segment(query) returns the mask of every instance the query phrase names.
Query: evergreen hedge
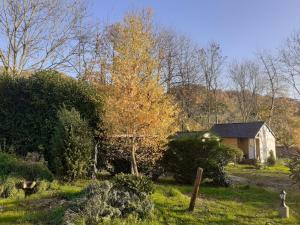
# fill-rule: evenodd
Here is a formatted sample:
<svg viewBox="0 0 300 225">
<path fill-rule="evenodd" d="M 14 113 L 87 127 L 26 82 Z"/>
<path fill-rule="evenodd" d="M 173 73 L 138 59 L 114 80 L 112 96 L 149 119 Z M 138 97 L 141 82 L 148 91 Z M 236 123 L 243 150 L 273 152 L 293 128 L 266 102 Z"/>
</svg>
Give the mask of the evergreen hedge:
<svg viewBox="0 0 300 225">
<path fill-rule="evenodd" d="M 86 83 L 64 75 L 54 71 L 40 71 L 28 77 L 22 77 L 14 78 L 10 76 L 0 75 L 0 144 L 5 142 L 6 145 L 14 148 L 17 154 L 24 155 L 28 152 L 36 151 L 44 155 L 47 161 L 51 160 L 51 138 L 58 119 L 57 114 L 60 108 L 64 105 L 69 108 L 74 107 L 87 122 L 92 130 L 98 128 L 101 124 L 101 119 L 102 105 L 101 96 L 91 86 Z"/>
</svg>

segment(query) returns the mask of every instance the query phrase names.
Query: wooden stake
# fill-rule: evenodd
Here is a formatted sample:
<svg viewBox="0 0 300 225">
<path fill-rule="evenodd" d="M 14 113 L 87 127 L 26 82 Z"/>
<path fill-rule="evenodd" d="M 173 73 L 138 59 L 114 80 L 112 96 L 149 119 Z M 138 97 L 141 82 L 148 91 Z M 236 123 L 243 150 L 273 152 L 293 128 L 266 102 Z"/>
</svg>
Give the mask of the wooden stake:
<svg viewBox="0 0 300 225">
<path fill-rule="evenodd" d="M 198 194 L 199 189 L 202 177 L 203 169 L 199 167 L 197 169 L 197 174 L 195 179 L 194 186 L 191 198 L 189 207 L 189 211 L 193 211 L 195 206 L 196 199 Z"/>
</svg>

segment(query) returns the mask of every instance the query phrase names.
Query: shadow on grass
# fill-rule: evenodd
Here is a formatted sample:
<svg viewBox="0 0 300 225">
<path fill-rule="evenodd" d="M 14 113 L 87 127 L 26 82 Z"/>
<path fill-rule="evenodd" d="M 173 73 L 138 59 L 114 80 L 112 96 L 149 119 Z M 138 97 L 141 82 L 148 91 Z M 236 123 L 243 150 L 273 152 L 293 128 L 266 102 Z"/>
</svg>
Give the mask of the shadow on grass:
<svg viewBox="0 0 300 225">
<path fill-rule="evenodd" d="M 25 222 L 26 221 L 30 222 L 34 224 L 48 224 L 55 225 L 62 224 L 62 221 L 66 207 L 56 207 L 54 208 L 49 210 L 41 211 L 43 212 L 39 211 L 31 214 L 26 215 L 22 218 Z"/>
<path fill-rule="evenodd" d="M 17 223 L 22 217 L 23 216 L 17 215 L 0 215 L 0 224 L 17 224 Z"/>
</svg>

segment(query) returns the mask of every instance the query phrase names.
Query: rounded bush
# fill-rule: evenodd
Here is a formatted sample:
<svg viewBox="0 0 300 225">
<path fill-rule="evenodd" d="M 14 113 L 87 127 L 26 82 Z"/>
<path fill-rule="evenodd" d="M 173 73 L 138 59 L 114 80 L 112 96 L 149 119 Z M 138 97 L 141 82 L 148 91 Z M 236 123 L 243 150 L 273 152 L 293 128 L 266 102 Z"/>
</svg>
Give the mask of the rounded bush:
<svg viewBox="0 0 300 225">
<path fill-rule="evenodd" d="M 113 180 L 115 187 L 115 188 L 122 189 L 126 191 L 132 192 L 137 194 L 140 193 L 145 193 L 148 195 L 152 194 L 154 191 L 154 185 L 152 181 L 149 178 L 145 177 L 139 177 L 129 174 L 121 174 L 123 173 L 116 175 L 113 179 Z"/>
<path fill-rule="evenodd" d="M 120 174 L 114 178 L 112 182 L 108 181 L 100 182 L 99 181 L 89 185 L 83 192 L 82 197 L 75 202 L 66 212 L 64 218 L 64 224 L 73 224 L 77 221 L 81 221 L 85 224 L 95 225 L 108 220 L 119 217 L 123 218 L 132 215 L 136 216 L 138 218 L 144 218 L 150 215 L 153 210 L 153 204 L 150 198 L 150 194 L 153 190 L 153 186 L 147 178 L 137 177 L 129 175 Z M 145 187 L 149 185 L 151 187 Z"/>
<path fill-rule="evenodd" d="M 18 190 L 14 193 L 13 197 L 17 199 L 21 199 L 25 198 L 25 192 L 21 189 L 16 189 Z"/>
<path fill-rule="evenodd" d="M 197 169 L 199 167 L 203 168 L 203 178 L 212 178 L 214 183 L 222 186 L 228 186 L 229 182 L 224 171 L 224 167 L 231 161 L 235 161 L 241 158 L 243 152 L 239 149 L 224 145 L 221 143 L 219 138 L 215 136 L 206 137 L 199 134 L 200 135 L 186 136 L 172 139 L 169 143 L 167 151 L 164 157 L 164 164 L 166 171 L 172 173 L 176 181 L 180 183 L 185 183 L 192 184 L 195 178 Z"/>
<path fill-rule="evenodd" d="M 36 191 L 37 193 L 41 193 L 48 190 L 50 187 L 50 183 L 48 181 L 42 180 L 38 182 L 36 187 Z"/>
<path fill-rule="evenodd" d="M 267 162 L 268 166 L 274 166 L 276 164 L 276 160 L 274 154 L 274 152 L 272 151 L 269 152 L 269 157 L 267 158 Z"/>
<path fill-rule="evenodd" d="M 24 197 L 25 195 L 23 190 L 17 188 L 18 185 L 23 182 L 23 179 L 16 178 L 12 177 L 8 177 L 3 184 L 2 187 L 1 197 L 4 198 L 17 198 Z"/>
<path fill-rule="evenodd" d="M 51 181 L 53 180 L 53 176 L 52 174 L 45 164 L 38 162 L 33 162 L 25 161 L 18 157 L 12 154 L 4 153 L 0 153 L 0 175 L 4 178 L 11 176 L 19 177 L 23 178 L 27 180 L 46 180 Z"/>
<path fill-rule="evenodd" d="M 58 190 L 60 186 L 59 182 L 56 180 L 55 180 L 51 182 L 49 186 L 49 189 L 54 190 Z"/>
</svg>

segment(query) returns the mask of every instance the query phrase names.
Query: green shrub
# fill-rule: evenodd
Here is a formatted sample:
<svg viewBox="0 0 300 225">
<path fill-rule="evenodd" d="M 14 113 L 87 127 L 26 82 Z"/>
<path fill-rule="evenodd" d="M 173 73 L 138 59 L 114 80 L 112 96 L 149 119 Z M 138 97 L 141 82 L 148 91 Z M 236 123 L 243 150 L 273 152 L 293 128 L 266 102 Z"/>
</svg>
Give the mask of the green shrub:
<svg viewBox="0 0 300 225">
<path fill-rule="evenodd" d="M 136 194 L 139 193 L 145 193 L 148 195 L 152 194 L 154 190 L 154 187 L 153 182 L 146 177 L 139 177 L 129 174 L 121 174 L 123 173 L 116 175 L 113 179 L 113 181 L 115 185 L 115 187 L 121 190 L 123 189 L 126 191 L 128 191 Z"/>
<path fill-rule="evenodd" d="M 0 152 L 0 178 L 5 179 L 9 176 L 14 176 L 23 178 L 27 180 L 39 180 L 37 179 L 51 181 L 53 180 L 53 176 L 52 174 L 47 167 L 47 166 L 41 163 L 37 162 L 29 162 L 25 161 L 14 155 L 13 154 L 3 153 Z"/>
<path fill-rule="evenodd" d="M 20 199 L 26 198 L 25 197 L 25 192 L 21 189 L 16 189 L 18 190 L 14 193 L 13 198 Z"/>
<path fill-rule="evenodd" d="M 153 181 L 157 181 L 161 175 L 163 175 L 165 171 L 164 172 L 164 168 L 162 164 L 162 160 L 160 159 L 157 160 L 153 162 L 147 162 L 139 164 L 139 171 L 144 175 L 149 178 Z"/>
<path fill-rule="evenodd" d="M 29 77 L 22 77 L 14 78 L 9 76 L 1 75 L 0 80 L 0 143 L 5 142 L 7 146 L 11 146 L 15 149 L 16 153 L 25 156 L 27 152 L 37 151 L 44 156 L 46 161 L 51 165 L 51 140 L 57 120 L 57 113 L 63 105 L 69 108 L 73 107 L 80 112 L 82 116 L 88 123 L 91 129 L 97 129 L 101 123 L 102 105 L 101 97 L 95 89 L 90 85 L 54 71 L 39 71 Z"/>
<path fill-rule="evenodd" d="M 91 167 L 91 157 L 93 146 L 92 134 L 89 130 L 87 122 L 80 117 L 80 113 L 73 108 L 69 110 L 64 107 L 59 111 L 58 116 L 59 120 L 55 129 L 54 134 L 52 138 L 53 169 L 58 176 L 66 180 L 70 181 L 75 179 L 80 178 L 86 177 Z"/>
<path fill-rule="evenodd" d="M 58 190 L 60 186 L 59 182 L 56 180 L 55 180 L 51 182 L 49 186 L 49 189 L 52 190 Z"/>
<path fill-rule="evenodd" d="M 293 180 L 298 184 L 299 184 L 299 188 L 300 186 L 300 157 L 298 156 L 296 156 L 292 158 L 288 164 L 288 166 L 291 172 L 291 175 L 290 175 Z"/>
<path fill-rule="evenodd" d="M 36 191 L 37 193 L 41 193 L 47 191 L 49 188 L 50 190 L 50 183 L 48 181 L 42 180 L 38 182 L 36 187 Z"/>
<path fill-rule="evenodd" d="M 269 153 L 269 157 L 267 158 L 267 162 L 268 166 L 274 166 L 276 163 L 276 158 L 275 160 L 274 152 L 271 150 Z"/>
<path fill-rule="evenodd" d="M 240 159 L 242 155 L 242 150 L 221 144 L 218 137 L 214 136 L 205 137 L 200 134 L 199 135 L 185 136 L 173 139 L 169 142 L 167 151 L 164 157 L 164 163 L 166 171 L 172 173 L 176 181 L 180 183 L 186 183 L 193 184 L 196 175 L 197 167 L 203 168 L 203 178 L 211 178 L 216 184 L 225 186 L 229 185 L 229 181 L 225 174 L 224 167 L 231 161 L 235 161 Z"/>
<path fill-rule="evenodd" d="M 17 166 L 15 172 L 16 173 L 21 176 L 28 180 L 35 180 L 42 179 L 49 180 L 49 181 L 53 180 L 53 176 L 52 174 L 47 167 L 47 166 L 41 163 L 36 162 L 26 162 L 26 161 Z"/>
<path fill-rule="evenodd" d="M 78 199 L 66 212 L 64 216 L 64 224 L 75 224 L 75 221 L 79 221 L 83 224 L 88 224 L 95 225 L 113 218 L 123 217 L 127 217 L 132 214 L 138 218 L 144 218 L 150 215 L 153 210 L 153 204 L 150 199 L 151 187 L 150 189 L 145 186 L 147 184 L 152 185 L 148 179 L 146 182 L 146 178 L 133 177 L 132 175 L 125 175 L 121 174 L 112 181 L 96 182 L 90 185 L 84 190 L 82 198 Z"/>
<path fill-rule="evenodd" d="M 17 188 L 18 185 L 24 181 L 21 179 L 16 178 L 12 177 L 8 177 L 2 185 L 1 197 L 4 198 L 21 198 L 25 196 L 25 194 L 23 190 Z"/>
</svg>

